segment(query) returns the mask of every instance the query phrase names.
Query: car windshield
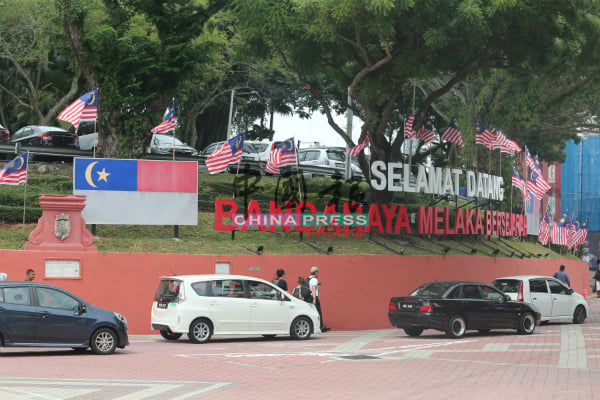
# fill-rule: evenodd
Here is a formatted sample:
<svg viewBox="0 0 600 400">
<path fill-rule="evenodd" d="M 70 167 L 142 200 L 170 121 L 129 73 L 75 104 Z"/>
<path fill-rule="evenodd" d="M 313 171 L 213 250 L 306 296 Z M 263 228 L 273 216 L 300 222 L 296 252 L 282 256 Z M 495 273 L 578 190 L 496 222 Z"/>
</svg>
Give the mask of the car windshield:
<svg viewBox="0 0 600 400">
<path fill-rule="evenodd" d="M 411 296 L 441 296 L 454 284 L 450 283 L 432 282 L 433 283 L 428 283 L 421 286 L 409 294 Z"/>
<path fill-rule="evenodd" d="M 498 279 L 494 280 L 493 285 L 494 286 L 500 290 L 505 293 L 517 293 L 519 290 L 520 285 L 521 281 L 520 280 L 512 279 Z"/>
<path fill-rule="evenodd" d="M 328 159 L 335 161 L 345 161 L 345 153 L 342 151 L 337 151 L 339 150 L 334 151 L 328 150 L 327 153 Z"/>
</svg>

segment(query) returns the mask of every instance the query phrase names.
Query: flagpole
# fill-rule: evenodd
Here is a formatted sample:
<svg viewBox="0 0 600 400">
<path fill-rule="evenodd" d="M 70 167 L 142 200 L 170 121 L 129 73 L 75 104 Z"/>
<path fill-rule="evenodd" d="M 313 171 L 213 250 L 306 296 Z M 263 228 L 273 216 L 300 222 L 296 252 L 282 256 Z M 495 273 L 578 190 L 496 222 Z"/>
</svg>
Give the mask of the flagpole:
<svg viewBox="0 0 600 400">
<path fill-rule="evenodd" d="M 94 131 L 92 140 L 93 142 L 93 158 L 96 158 L 96 140 L 98 136 L 97 129 L 97 119 L 95 119 L 94 122 Z"/>
<path fill-rule="evenodd" d="M 241 162 L 241 157 L 237 164 L 236 175 L 234 181 L 232 198 L 235 200 L 235 195 L 237 184 L 237 179 L 239 175 L 239 170 Z"/>
<path fill-rule="evenodd" d="M 298 155 L 298 151 L 300 143 L 300 141 L 299 140 L 296 146 L 295 153 L 296 164 L 297 178 L 298 183 L 299 197 L 300 202 L 302 202 L 302 197 L 300 181 L 299 164 Z M 295 136 L 294 139 L 292 140 L 295 140 Z"/>
<path fill-rule="evenodd" d="M 26 206 L 27 186 L 28 177 L 29 163 L 29 151 L 27 151 L 27 161 L 26 176 L 24 188 L 24 200 L 23 204 L 24 208 L 23 213 L 23 228 L 25 228 L 26 212 Z"/>
<path fill-rule="evenodd" d="M 410 180 L 411 171 L 412 167 L 412 144 L 413 142 L 411 137 L 409 144 L 409 173 L 408 175 Z M 414 115 L 415 113 L 414 109 L 415 109 L 416 86 L 414 79 L 413 81 L 413 92 L 412 103 L 411 114 Z M 414 126 L 412 130 L 414 133 Z M 414 125 L 414 121 L 413 119 L 413 123 Z"/>
</svg>

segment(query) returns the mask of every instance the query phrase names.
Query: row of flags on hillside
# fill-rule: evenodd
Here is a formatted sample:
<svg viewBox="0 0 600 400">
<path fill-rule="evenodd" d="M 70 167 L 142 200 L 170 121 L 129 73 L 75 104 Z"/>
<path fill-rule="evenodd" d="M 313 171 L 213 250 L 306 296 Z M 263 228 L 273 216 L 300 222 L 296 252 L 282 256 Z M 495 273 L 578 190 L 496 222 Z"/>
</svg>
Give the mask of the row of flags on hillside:
<svg viewBox="0 0 600 400">
<path fill-rule="evenodd" d="M 544 245 L 548 244 L 549 241 L 557 245 L 565 245 L 570 249 L 576 248 L 580 245 L 584 243 L 587 237 L 588 230 L 587 225 L 587 220 L 580 225 L 579 221 L 575 220 L 573 216 L 567 220 L 567 214 L 563 213 L 559 220 L 551 227 L 551 223 L 550 214 L 547 212 L 545 216 L 540 223 L 540 227 L 538 237 L 538 241 Z"/>
<path fill-rule="evenodd" d="M 245 138 L 245 132 L 230 139 L 208 156 L 205 163 L 210 174 L 214 174 L 224 172 L 230 164 L 240 163 L 242 157 Z M 297 149 L 293 137 L 280 142 L 275 142 L 271 145 L 271 149 L 265 169 L 270 173 L 278 176 L 281 172 L 280 168 L 287 165 L 297 165 Z"/>
<path fill-rule="evenodd" d="M 81 121 L 93 121 L 97 119 L 99 89 L 95 89 L 86 93 L 68 106 L 57 116 L 57 119 L 71 123 L 77 131 Z M 166 133 L 174 130 L 177 124 L 175 100 L 173 98 L 171 106 L 167 108 L 163 118 L 163 122 L 152 129 L 151 133 Z"/>
<path fill-rule="evenodd" d="M 526 164 L 529 169 L 526 181 L 524 179 L 516 166 L 513 162 L 512 171 L 512 185 L 518 188 L 522 193 L 524 198 L 530 200 L 530 192 L 536 199 L 541 200 L 544 194 L 551 189 L 551 185 L 544 178 L 541 171 L 541 165 L 538 155 L 532 158 L 526 145 L 525 147 L 525 156 Z"/>
</svg>

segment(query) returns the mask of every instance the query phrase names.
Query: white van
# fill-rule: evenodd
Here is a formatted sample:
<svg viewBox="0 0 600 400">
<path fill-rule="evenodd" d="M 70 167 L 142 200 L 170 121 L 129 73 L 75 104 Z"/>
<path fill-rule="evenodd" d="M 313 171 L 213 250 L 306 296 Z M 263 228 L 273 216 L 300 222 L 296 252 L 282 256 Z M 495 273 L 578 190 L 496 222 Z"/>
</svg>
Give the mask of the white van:
<svg viewBox="0 0 600 400">
<path fill-rule="evenodd" d="M 178 340 L 185 332 L 193 343 L 204 343 L 209 341 L 212 335 L 236 335 L 255 334 L 271 337 L 278 335 L 291 335 L 294 339 L 307 340 L 320 324 L 319 315 L 314 305 L 294 297 L 273 284 L 258 278 L 236 275 L 188 275 L 180 276 L 161 277 L 151 310 L 151 326 L 153 330 L 158 330 L 163 338 L 170 340 Z"/>
</svg>

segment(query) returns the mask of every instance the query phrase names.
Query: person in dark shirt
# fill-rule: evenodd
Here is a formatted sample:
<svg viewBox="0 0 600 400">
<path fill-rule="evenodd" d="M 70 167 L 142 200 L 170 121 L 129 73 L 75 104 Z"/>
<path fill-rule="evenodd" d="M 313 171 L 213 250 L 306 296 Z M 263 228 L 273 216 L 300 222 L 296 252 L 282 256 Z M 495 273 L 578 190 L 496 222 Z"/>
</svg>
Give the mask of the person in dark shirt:
<svg viewBox="0 0 600 400">
<path fill-rule="evenodd" d="M 286 281 L 284 280 L 285 272 L 283 269 L 278 269 L 276 272 L 277 277 L 271 281 L 282 289 L 286 291 L 288 291 L 288 286 Z"/>
<path fill-rule="evenodd" d="M 565 266 L 561 265 L 558 271 L 554 273 L 553 277 L 561 281 L 570 287 L 570 280 L 568 275 L 565 271 Z"/>
</svg>

